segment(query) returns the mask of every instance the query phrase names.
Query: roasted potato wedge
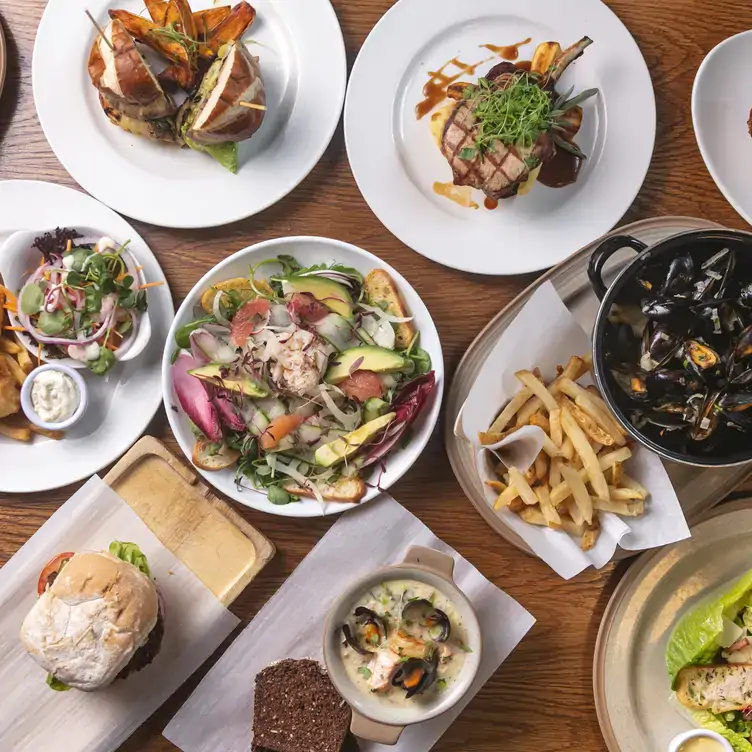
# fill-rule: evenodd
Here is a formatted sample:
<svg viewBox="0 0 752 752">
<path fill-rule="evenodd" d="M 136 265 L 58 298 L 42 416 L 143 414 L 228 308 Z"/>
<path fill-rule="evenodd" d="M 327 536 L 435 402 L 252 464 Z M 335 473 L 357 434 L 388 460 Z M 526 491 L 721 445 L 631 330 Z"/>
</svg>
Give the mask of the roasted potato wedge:
<svg viewBox="0 0 752 752">
<path fill-rule="evenodd" d="M 227 17 L 217 26 L 212 31 L 207 40 L 207 45 L 213 53 L 217 53 L 222 45 L 238 40 L 244 35 L 255 19 L 255 9 L 243 0 L 235 6 Z"/>
<path fill-rule="evenodd" d="M 536 47 L 531 63 L 531 72 L 544 75 L 549 69 L 562 52 L 561 46 L 556 42 L 543 42 Z"/>
<path fill-rule="evenodd" d="M 218 6 L 203 11 L 193 12 L 193 20 L 197 39 L 202 40 L 206 40 L 212 31 L 223 21 L 229 16 L 232 10 L 230 6 Z"/>
<path fill-rule="evenodd" d="M 157 26 L 165 26 L 165 17 L 169 3 L 164 0 L 145 0 L 145 6 L 152 20 Z"/>
<path fill-rule="evenodd" d="M 156 76 L 161 85 L 170 84 L 174 84 L 188 92 L 192 91 L 196 84 L 196 72 L 194 69 L 178 63 L 171 63 Z"/>
</svg>

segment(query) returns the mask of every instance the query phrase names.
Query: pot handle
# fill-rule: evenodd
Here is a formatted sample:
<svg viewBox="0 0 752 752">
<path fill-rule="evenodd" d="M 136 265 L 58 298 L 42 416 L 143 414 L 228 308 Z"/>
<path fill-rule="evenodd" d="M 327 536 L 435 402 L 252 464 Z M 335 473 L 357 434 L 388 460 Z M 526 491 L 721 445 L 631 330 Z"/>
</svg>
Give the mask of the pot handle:
<svg viewBox="0 0 752 752">
<path fill-rule="evenodd" d="M 588 266 L 588 276 L 592 287 L 598 299 L 602 300 L 608 289 L 602 278 L 603 268 L 608 259 L 615 253 L 623 248 L 628 247 L 639 253 L 645 250 L 648 246 L 640 240 L 628 235 L 616 235 L 605 240 L 592 254 Z"/>
<path fill-rule="evenodd" d="M 390 746 L 396 745 L 404 729 L 404 726 L 393 726 L 380 723 L 371 720 L 365 717 L 353 709 L 352 714 L 350 729 L 353 735 L 362 739 Z"/>
<path fill-rule="evenodd" d="M 429 571 L 449 581 L 453 581 L 454 561 L 452 557 L 430 548 L 419 546 L 411 546 L 406 553 L 403 563 L 408 563 Z"/>
</svg>

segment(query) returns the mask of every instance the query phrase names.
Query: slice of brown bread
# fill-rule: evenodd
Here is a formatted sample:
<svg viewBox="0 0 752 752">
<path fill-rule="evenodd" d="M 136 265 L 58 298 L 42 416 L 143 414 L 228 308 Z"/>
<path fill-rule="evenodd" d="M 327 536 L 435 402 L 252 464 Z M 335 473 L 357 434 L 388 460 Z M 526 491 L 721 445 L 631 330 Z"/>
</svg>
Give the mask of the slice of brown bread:
<svg viewBox="0 0 752 752">
<path fill-rule="evenodd" d="M 341 752 L 348 733 L 351 715 L 350 708 L 336 691 L 324 669 L 315 661 L 309 659 L 297 660 L 287 659 L 264 668 L 256 677 L 253 729 L 253 751 L 259 752 Z"/>
</svg>

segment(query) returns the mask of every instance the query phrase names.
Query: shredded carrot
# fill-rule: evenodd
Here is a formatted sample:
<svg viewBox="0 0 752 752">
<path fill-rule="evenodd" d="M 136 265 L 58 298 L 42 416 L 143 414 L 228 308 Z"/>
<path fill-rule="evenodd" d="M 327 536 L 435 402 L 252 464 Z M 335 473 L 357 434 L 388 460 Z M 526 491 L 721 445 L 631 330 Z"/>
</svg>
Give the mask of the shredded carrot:
<svg viewBox="0 0 752 752">
<path fill-rule="evenodd" d="M 4 294 L 8 301 L 10 305 L 17 306 L 17 299 L 15 295 L 6 287 L 0 284 L 0 291 Z"/>
<path fill-rule="evenodd" d="M 18 332 L 23 332 L 25 331 L 24 327 L 18 326 L 3 326 L 4 330 Z"/>
<path fill-rule="evenodd" d="M 165 283 L 162 281 L 156 281 L 158 282 L 145 283 L 147 284 L 140 285 L 139 289 L 144 289 L 163 285 Z"/>
<path fill-rule="evenodd" d="M 65 252 L 68 253 L 70 252 L 72 246 L 72 242 L 70 238 L 67 240 Z"/>
<path fill-rule="evenodd" d="M 118 351 L 118 346 L 108 341 L 108 342 L 105 343 L 105 347 L 110 350 L 114 352 Z"/>
<path fill-rule="evenodd" d="M 40 342 L 38 345 L 37 357 L 38 365 L 41 365 L 42 349 L 42 345 Z"/>
<path fill-rule="evenodd" d="M 115 281 L 117 282 L 121 282 L 127 275 L 127 272 L 122 272 L 121 274 L 117 276 Z"/>
<path fill-rule="evenodd" d="M 136 267 L 135 271 L 138 272 L 139 272 L 144 269 L 143 265 L 139 265 L 141 266 Z"/>
<path fill-rule="evenodd" d="M 9 304 L 3 304 L 3 308 L 14 313 L 17 313 L 17 308 L 15 305 Z"/>
</svg>

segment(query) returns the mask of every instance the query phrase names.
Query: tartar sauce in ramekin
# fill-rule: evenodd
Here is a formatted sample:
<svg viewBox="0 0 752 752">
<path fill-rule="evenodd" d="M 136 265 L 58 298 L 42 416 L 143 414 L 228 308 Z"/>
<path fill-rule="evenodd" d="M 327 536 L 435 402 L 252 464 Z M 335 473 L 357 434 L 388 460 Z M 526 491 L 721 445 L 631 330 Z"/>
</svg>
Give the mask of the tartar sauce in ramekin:
<svg viewBox="0 0 752 752">
<path fill-rule="evenodd" d="M 73 379 L 67 374 L 57 370 L 44 370 L 34 378 L 31 389 L 31 400 L 34 411 L 42 421 L 49 423 L 59 423 L 65 421 L 73 415 L 78 407 L 80 400 L 79 390 Z"/>
</svg>

